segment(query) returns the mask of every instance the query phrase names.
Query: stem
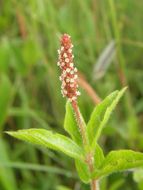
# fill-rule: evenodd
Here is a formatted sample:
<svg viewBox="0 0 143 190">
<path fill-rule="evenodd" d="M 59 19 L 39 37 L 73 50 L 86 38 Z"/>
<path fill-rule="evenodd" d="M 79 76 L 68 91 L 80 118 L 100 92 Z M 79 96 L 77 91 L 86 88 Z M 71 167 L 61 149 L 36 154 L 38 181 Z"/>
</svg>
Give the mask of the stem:
<svg viewBox="0 0 143 190">
<path fill-rule="evenodd" d="M 91 190 L 98 190 L 97 183 L 97 181 L 96 180 L 92 180 L 90 186 L 91 184 Z"/>
<path fill-rule="evenodd" d="M 77 103 L 78 102 L 74 101 L 71 103 L 74 111 L 75 115 L 77 121 L 81 136 L 82 136 L 82 139 L 84 147 L 87 147 L 89 144 L 88 139 L 86 133 L 85 125 L 83 119 L 81 118 Z M 94 165 L 94 160 L 93 156 L 89 151 L 86 156 L 86 162 L 91 173 L 93 172 L 94 168 L 93 163 Z M 93 178 L 90 184 L 91 190 L 100 190 L 98 189 L 97 188 L 97 181 L 94 179 Z"/>
<path fill-rule="evenodd" d="M 86 161 L 90 171 L 92 173 L 94 169 L 93 164 L 94 164 L 94 160 L 92 155 L 93 154 L 89 153 L 87 155 L 87 160 Z M 97 190 L 97 181 L 94 179 L 93 178 L 90 184 L 91 190 Z"/>
<path fill-rule="evenodd" d="M 72 105 L 75 115 L 77 121 L 81 136 L 82 136 L 83 145 L 86 146 L 87 144 L 87 139 L 86 132 L 85 128 L 84 123 L 80 115 L 79 109 L 76 101 L 74 101 L 73 100 Z"/>
</svg>

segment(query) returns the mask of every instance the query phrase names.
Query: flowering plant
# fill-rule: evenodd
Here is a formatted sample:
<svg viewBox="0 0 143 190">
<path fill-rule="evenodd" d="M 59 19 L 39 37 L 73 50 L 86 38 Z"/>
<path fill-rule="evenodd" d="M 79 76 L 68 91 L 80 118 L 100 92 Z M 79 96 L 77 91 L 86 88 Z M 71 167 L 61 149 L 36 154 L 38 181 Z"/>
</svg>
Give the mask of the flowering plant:
<svg viewBox="0 0 143 190">
<path fill-rule="evenodd" d="M 98 143 L 102 131 L 110 117 L 112 112 L 116 106 L 118 102 L 124 93 L 126 89 L 125 87 L 120 91 L 116 91 L 112 93 L 108 96 L 100 103 L 96 106 L 91 114 L 90 118 L 87 124 L 86 124 L 78 106 L 78 96 L 81 94 L 78 90 L 77 77 L 78 79 L 77 69 L 74 65 L 73 60 L 74 57 L 72 51 L 73 46 L 69 35 L 65 34 L 61 37 L 61 46 L 58 51 L 59 57 L 58 63 L 57 63 L 61 70 L 61 74 L 60 79 L 62 83 L 61 88 L 62 95 L 68 99 L 66 105 L 66 111 L 64 123 L 64 128 L 71 137 L 67 137 L 63 135 L 51 132 L 51 131 L 43 129 L 35 129 L 19 130 L 15 132 L 6 132 L 10 135 L 22 140 L 38 145 L 58 151 L 62 152 L 74 159 L 77 171 L 79 176 L 83 183 L 90 183 L 91 190 L 95 190 L 99 189 L 99 185 L 100 179 L 111 174 L 112 173 L 120 171 L 127 170 L 143 166 L 143 153 L 137 152 L 130 150 L 125 150 L 111 151 L 105 157 L 102 149 Z"/>
</svg>

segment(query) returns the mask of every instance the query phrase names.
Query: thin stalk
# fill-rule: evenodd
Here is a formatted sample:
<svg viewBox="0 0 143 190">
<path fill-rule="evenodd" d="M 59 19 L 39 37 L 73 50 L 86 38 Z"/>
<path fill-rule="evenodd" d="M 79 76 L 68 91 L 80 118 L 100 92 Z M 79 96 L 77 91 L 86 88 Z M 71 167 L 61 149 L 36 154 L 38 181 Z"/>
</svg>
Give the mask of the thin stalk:
<svg viewBox="0 0 143 190">
<path fill-rule="evenodd" d="M 91 185 L 91 190 L 99 190 L 99 187 L 96 180 L 92 180 Z"/>
<path fill-rule="evenodd" d="M 79 74 L 78 83 L 87 93 L 89 96 L 89 98 L 90 96 L 92 100 L 95 104 L 96 105 L 100 103 L 101 101 L 101 100 L 97 93 L 96 92 L 86 80 L 83 76 L 83 74 L 79 73 L 77 74 Z"/>
<path fill-rule="evenodd" d="M 87 139 L 85 127 L 82 119 L 80 115 L 79 109 L 76 101 L 74 101 L 73 100 L 72 105 L 75 115 L 78 125 L 80 133 L 81 134 L 84 147 L 86 147 L 86 146 L 88 143 L 88 139 Z"/>
<path fill-rule="evenodd" d="M 84 123 L 80 115 L 79 109 L 76 101 L 74 101 L 73 100 L 72 105 L 75 115 L 78 125 L 80 132 L 80 133 L 82 137 L 83 144 L 85 148 L 85 151 L 88 152 L 86 156 L 86 160 L 85 160 L 91 173 L 92 173 L 94 168 L 93 163 L 94 165 L 94 160 L 93 156 L 90 152 L 86 151 L 86 146 L 87 148 L 89 144 L 88 139 L 86 133 L 86 131 Z M 93 178 L 90 184 L 91 190 L 97 190 L 97 181 L 94 179 Z"/>
</svg>

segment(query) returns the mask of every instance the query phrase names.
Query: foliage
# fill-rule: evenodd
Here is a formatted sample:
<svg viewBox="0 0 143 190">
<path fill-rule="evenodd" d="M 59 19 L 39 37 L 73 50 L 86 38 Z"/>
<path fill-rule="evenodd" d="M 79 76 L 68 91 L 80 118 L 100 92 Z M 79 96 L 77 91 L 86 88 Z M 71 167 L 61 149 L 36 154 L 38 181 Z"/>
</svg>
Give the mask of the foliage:
<svg viewBox="0 0 143 190">
<path fill-rule="evenodd" d="M 104 158 L 102 149 L 100 147 L 97 143 L 98 138 L 101 136 L 102 129 L 107 122 L 113 110 L 126 89 L 125 87 L 123 90 L 114 92 L 106 98 L 99 104 L 96 107 L 91 115 L 90 119 L 86 127 L 86 130 L 88 135 L 89 147 L 85 150 L 83 144 L 79 143 L 80 135 L 78 132 L 78 127 L 76 123 L 74 116 L 74 112 L 68 102 L 66 108 L 65 128 L 70 134 L 73 140 L 63 135 L 59 134 L 55 134 L 50 131 L 42 129 L 32 129 L 20 130 L 16 132 L 6 132 L 10 135 L 19 139 L 49 148 L 55 150 L 60 151 L 75 159 L 76 168 L 79 175 L 81 179 L 84 183 L 89 183 L 91 179 L 99 179 L 114 172 L 131 169 L 143 166 L 143 153 L 135 152 L 130 150 L 126 150 L 112 151 Z M 86 158 L 87 150 L 89 150 L 94 153 L 95 162 L 94 165 L 94 169 L 91 173 L 86 163 Z M 78 141 L 79 145 L 75 143 Z M 82 118 L 82 114 L 80 117 Z"/>
</svg>

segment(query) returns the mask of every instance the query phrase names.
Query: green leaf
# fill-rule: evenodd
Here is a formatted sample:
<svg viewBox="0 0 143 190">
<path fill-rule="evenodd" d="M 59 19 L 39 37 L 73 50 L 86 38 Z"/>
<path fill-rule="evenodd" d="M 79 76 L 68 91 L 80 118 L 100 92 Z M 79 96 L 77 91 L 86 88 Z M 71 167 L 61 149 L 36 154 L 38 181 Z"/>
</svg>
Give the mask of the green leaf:
<svg viewBox="0 0 143 190">
<path fill-rule="evenodd" d="M 7 117 L 8 111 L 9 106 L 10 106 L 12 95 L 12 86 L 9 80 L 6 75 L 2 75 L 0 79 L 0 127 L 2 127 Z"/>
<path fill-rule="evenodd" d="M 95 168 L 98 168 L 104 160 L 105 159 L 104 156 L 102 148 L 101 148 L 97 143 L 95 147 L 94 160 L 94 164 Z"/>
<path fill-rule="evenodd" d="M 69 138 L 63 135 L 55 133 L 52 132 L 44 129 L 29 129 L 25 130 L 19 130 L 16 132 L 5 132 L 12 136 L 25 141 L 38 145 L 49 148 L 55 150 L 60 151 L 73 158 L 81 160 L 84 156 L 83 155 L 83 150 L 74 142 Z"/>
<path fill-rule="evenodd" d="M 87 129 L 88 137 L 91 145 L 92 143 L 92 145 L 93 150 L 95 147 L 93 146 L 97 144 L 96 143 L 100 136 L 103 128 L 109 119 L 110 116 L 112 112 L 116 106 L 119 100 L 123 94 L 125 92 L 126 88 L 124 88 L 120 91 L 116 91 L 112 93 L 104 99 L 101 103 L 96 106 L 92 113 L 89 121 L 87 125 Z"/>
<path fill-rule="evenodd" d="M 139 169 L 135 171 L 134 170 L 133 178 L 135 182 L 140 183 L 138 182 L 143 182 L 143 168 Z"/>
<path fill-rule="evenodd" d="M 75 159 L 75 163 L 78 174 L 82 182 L 83 181 L 85 183 L 89 183 L 90 179 L 91 175 L 90 177 L 90 172 L 88 167 L 86 163 L 82 161 L 76 160 Z"/>
<path fill-rule="evenodd" d="M 94 172 L 93 177 L 97 179 L 98 178 L 109 175 L 112 173 L 116 172 L 123 171 L 136 168 L 139 167 L 143 167 L 143 153 L 137 152 L 130 150 L 120 150 L 118 151 L 112 151 L 108 154 L 103 162 L 99 168 Z"/>
<path fill-rule="evenodd" d="M 64 128 L 69 134 L 72 138 L 77 144 L 82 145 L 82 139 L 80 134 L 78 124 L 77 126 L 76 118 L 75 118 L 71 104 L 69 101 L 67 101 L 66 106 L 66 111 L 64 123 Z"/>
</svg>

